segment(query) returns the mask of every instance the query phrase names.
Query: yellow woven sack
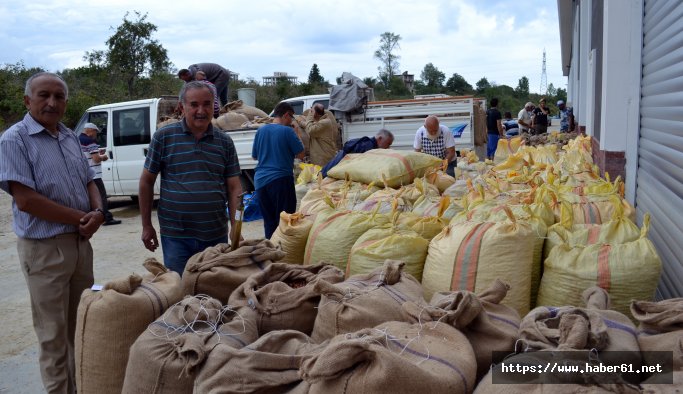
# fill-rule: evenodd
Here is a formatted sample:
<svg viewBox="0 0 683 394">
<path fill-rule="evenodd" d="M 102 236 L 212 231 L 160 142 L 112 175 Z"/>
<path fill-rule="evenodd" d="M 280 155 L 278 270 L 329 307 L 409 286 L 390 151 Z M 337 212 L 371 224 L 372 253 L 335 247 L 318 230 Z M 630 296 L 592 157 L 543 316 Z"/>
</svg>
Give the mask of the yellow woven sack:
<svg viewBox="0 0 683 394">
<path fill-rule="evenodd" d="M 346 278 L 353 275 L 369 273 L 382 266 L 387 259 L 399 260 L 405 263 L 403 272 L 410 274 L 419 281 L 421 280 L 429 242 L 414 231 L 408 230 L 402 230 L 393 225 L 370 229 L 358 238 L 351 250 L 346 268 Z"/>
<path fill-rule="evenodd" d="M 304 260 L 304 253 L 310 230 L 314 221 L 300 213 L 289 214 L 283 211 L 280 215 L 280 223 L 270 239 L 275 245 L 279 245 L 286 255 L 280 262 L 294 264 L 302 264 Z"/>
<path fill-rule="evenodd" d="M 503 222 L 466 222 L 448 226 L 430 242 L 422 280 L 426 299 L 430 299 L 436 291 L 466 290 L 474 292 L 483 291 L 497 279 L 509 283 L 511 287 L 503 303 L 515 309 L 523 316 L 530 310 L 531 280 L 533 261 L 534 230 L 531 224 L 517 221 L 511 212 L 507 210 L 510 220 Z"/>
<path fill-rule="evenodd" d="M 328 172 L 328 176 L 339 179 L 344 179 L 347 173 L 351 180 L 368 184 L 377 181 L 383 180 L 386 186 L 397 188 L 412 183 L 416 177 L 422 177 L 428 169 L 433 168 L 441 164 L 441 160 L 435 156 L 418 152 L 400 151 L 388 149 L 374 149 L 347 160 L 343 160 Z"/>
<path fill-rule="evenodd" d="M 425 197 L 423 196 L 415 202 L 412 212 L 417 215 L 425 217 L 438 216 L 446 220 L 450 220 L 452 218 L 463 209 L 458 200 L 445 196 L 436 198 L 434 197 Z"/>
<path fill-rule="evenodd" d="M 499 138 L 497 148 L 494 155 L 494 163 L 499 163 L 505 161 L 509 157 L 515 154 L 521 146 L 523 141 L 521 137 L 517 136 L 518 137 L 506 138 Z"/>
<path fill-rule="evenodd" d="M 304 265 L 311 265 L 323 262 L 334 265 L 343 270 L 345 269 L 351 249 L 358 238 L 371 228 L 389 223 L 389 218 L 385 215 L 354 211 L 341 211 L 325 210 L 318 214 L 310 231 L 305 251 L 304 260 Z"/>
<path fill-rule="evenodd" d="M 450 186 L 455 183 L 455 178 L 449 175 L 444 171 L 437 171 L 436 169 L 428 171 L 424 178 L 431 184 L 437 187 L 440 194 L 444 192 Z"/>
<path fill-rule="evenodd" d="M 641 229 L 640 237 L 635 241 L 618 244 L 595 244 L 586 246 L 562 244 L 553 248 L 544 264 L 544 271 L 538 296 L 537 305 L 547 306 L 580 305 L 582 292 L 589 287 L 597 285 L 609 293 L 612 303 L 612 309 L 628 315 L 631 300 L 652 300 L 658 283 L 661 270 L 661 261 L 652 243 L 647 237 L 650 222 L 646 222 Z"/>
<path fill-rule="evenodd" d="M 300 163 L 299 166 L 301 170 L 297 178 L 296 185 L 304 184 L 312 182 L 316 179 L 317 175 L 321 170 L 321 166 L 313 164 L 304 163 Z"/>
<path fill-rule="evenodd" d="M 603 224 L 574 224 L 568 210 L 563 211 L 561 222 L 553 225 L 548 228 L 548 233 L 544 248 L 544 260 L 549 256 L 550 252 L 555 246 L 566 243 L 571 246 L 601 244 L 620 244 L 637 240 L 640 236 L 640 230 L 634 222 L 623 214 L 623 210 L 618 206 L 611 220 Z M 649 226 L 650 215 L 646 214 L 644 218 L 644 223 Z"/>
<path fill-rule="evenodd" d="M 411 212 L 405 212 L 400 215 L 397 221 L 399 228 L 411 230 L 415 232 L 427 240 L 431 240 L 442 231 L 444 227 L 448 224 L 448 221 L 440 216 L 435 216 L 425 217 L 417 215 Z"/>
<path fill-rule="evenodd" d="M 420 178 L 415 178 L 414 182 L 410 185 L 404 186 L 402 188 L 402 196 L 409 204 L 413 205 L 417 199 L 423 196 L 438 197 L 441 193 L 437 186 L 430 183 L 425 180 L 425 176 Z"/>
<path fill-rule="evenodd" d="M 317 189 L 309 189 L 307 193 L 302 198 L 299 207 L 299 212 L 305 215 L 315 215 L 319 212 L 326 209 L 334 208 L 334 205 L 329 194 L 323 190 L 315 188 Z"/>
</svg>

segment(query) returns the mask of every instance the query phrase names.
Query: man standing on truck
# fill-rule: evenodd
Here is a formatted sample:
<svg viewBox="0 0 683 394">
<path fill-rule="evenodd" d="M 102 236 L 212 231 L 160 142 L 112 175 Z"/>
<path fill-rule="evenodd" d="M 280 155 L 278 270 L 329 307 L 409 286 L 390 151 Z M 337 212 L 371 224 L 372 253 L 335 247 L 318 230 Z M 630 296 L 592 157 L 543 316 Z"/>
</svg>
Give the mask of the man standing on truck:
<svg viewBox="0 0 683 394">
<path fill-rule="evenodd" d="M 421 152 L 433 155 L 441 159 L 446 159 L 448 163 L 447 173 L 452 176 L 454 175 L 454 167 L 456 163 L 455 154 L 455 139 L 450 129 L 446 126 L 440 124 L 437 116 L 433 115 L 429 115 L 425 120 L 424 125 L 417 130 L 413 146 L 416 152 Z"/>
<path fill-rule="evenodd" d="M 215 85 L 218 93 L 221 104 L 222 107 L 228 103 L 228 86 L 230 79 L 230 72 L 220 65 L 213 63 L 199 63 L 188 66 L 188 69 L 181 69 L 178 73 L 178 77 L 186 82 L 192 81 L 196 79 L 196 74 L 199 70 L 204 72 L 207 80 Z"/>
<path fill-rule="evenodd" d="M 242 190 L 239 178 L 240 169 L 236 151 L 232 140 L 227 134 L 213 128 L 211 122 L 213 115 L 213 95 L 208 85 L 197 80 L 184 84 L 179 96 L 180 106 L 184 116 L 180 122 L 170 124 L 160 129 L 153 135 L 139 183 L 139 202 L 143 228 L 141 239 L 148 250 L 153 251 L 160 245 L 151 220 L 153 189 L 157 176 L 161 174 L 161 192 L 158 208 L 158 214 L 164 263 L 167 267 L 182 275 L 188 259 L 193 255 L 209 247 L 228 242 L 228 219 L 230 223 L 230 236 L 234 230 L 235 214 Z"/>
<path fill-rule="evenodd" d="M 280 102 L 273 111 L 274 122 L 263 126 L 259 128 L 254 138 L 252 153 L 252 158 L 258 161 L 255 171 L 254 181 L 260 208 L 264 221 L 265 237 L 269 239 L 279 224 L 279 217 L 281 212 L 294 213 L 296 209 L 296 198 L 293 165 L 294 158 L 304 159 L 305 151 L 303 143 L 291 126 L 295 113 L 293 108 L 288 102 Z"/>
<path fill-rule="evenodd" d="M 79 135 L 79 140 L 82 149 L 88 161 L 89 165 L 94 171 L 94 178 L 93 180 L 97 187 L 101 198 L 103 212 L 105 216 L 104 226 L 121 224 L 121 220 L 115 220 L 112 214 L 108 209 L 107 195 L 105 186 L 102 180 L 102 167 L 101 162 L 108 160 L 108 156 L 105 151 L 105 148 L 100 148 L 96 140 L 99 130 L 98 126 L 93 123 L 85 123 L 83 133 Z"/>
<path fill-rule="evenodd" d="M 34 327 L 38 340 L 41 377 L 46 393 L 71 393 L 76 391 L 75 374 L 74 342 L 77 311 L 81 293 L 93 284 L 93 252 L 89 240 L 105 220 L 97 187 L 93 181 L 93 172 L 89 167 L 75 134 L 61 123 L 68 102 L 68 87 L 62 78 L 53 73 L 41 72 L 30 77 L 26 83 L 24 101 L 28 112 L 22 120 L 11 127 L 0 138 L 0 188 L 12 196 L 13 228 L 18 238 L 17 245 L 18 258 L 29 290 Z"/>
<path fill-rule="evenodd" d="M 338 125 L 334 116 L 330 111 L 326 111 L 322 103 L 317 103 L 312 106 L 306 117 L 304 128 L 310 139 L 310 160 L 312 164 L 323 166 L 331 160 L 337 152 L 338 148 L 337 142 L 339 135 L 339 130 Z"/>
</svg>

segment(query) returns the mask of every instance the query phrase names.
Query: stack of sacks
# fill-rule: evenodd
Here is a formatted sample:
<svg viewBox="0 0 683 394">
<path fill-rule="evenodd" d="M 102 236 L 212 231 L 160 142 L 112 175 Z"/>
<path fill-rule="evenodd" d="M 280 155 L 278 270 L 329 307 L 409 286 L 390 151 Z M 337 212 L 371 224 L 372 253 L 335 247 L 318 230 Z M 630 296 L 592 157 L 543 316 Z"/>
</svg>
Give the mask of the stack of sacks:
<svg viewBox="0 0 683 394">
<path fill-rule="evenodd" d="M 401 213 L 398 218 L 397 223 L 400 229 L 412 230 L 427 240 L 431 240 L 442 231 L 445 226 L 448 225 L 448 220 L 440 215 L 427 217 L 419 216 L 411 212 L 404 213 Z"/>
<path fill-rule="evenodd" d="M 328 172 L 328 176 L 337 179 L 343 179 L 348 175 L 351 180 L 368 184 L 378 180 L 383 180 L 386 186 L 397 188 L 403 185 L 411 184 L 416 177 L 422 177 L 428 170 L 441 165 L 441 160 L 431 155 L 419 152 L 399 151 L 388 149 L 373 149 L 357 156 L 346 155 L 343 160 Z"/>
<path fill-rule="evenodd" d="M 373 193 L 364 200 L 360 201 L 353 199 L 347 199 L 346 203 L 343 204 L 347 209 L 355 211 L 374 212 L 383 213 L 385 214 L 394 211 L 405 211 L 409 210 L 410 206 L 402 196 L 405 188 L 395 189 L 387 187 Z"/>
<path fill-rule="evenodd" d="M 242 114 L 246 116 L 249 121 L 254 120 L 257 118 L 268 118 L 268 114 L 258 108 L 247 105 L 241 100 L 237 100 L 228 103 L 220 109 L 220 113 L 223 114 L 232 112 Z"/>
<path fill-rule="evenodd" d="M 331 264 L 341 269 L 345 269 L 351 249 L 359 237 L 370 229 L 380 225 L 389 223 L 389 217 L 381 214 L 350 211 L 336 211 L 329 209 L 318 213 L 310 231 L 304 255 L 304 264 L 309 265 L 324 262 Z"/>
<path fill-rule="evenodd" d="M 303 264 L 305 248 L 308 238 L 310 230 L 314 221 L 300 213 L 289 214 L 284 211 L 280 213 L 280 221 L 278 226 L 270 239 L 273 244 L 281 249 L 286 254 L 279 262 L 293 264 Z"/>
<path fill-rule="evenodd" d="M 235 130 L 243 128 L 249 123 L 249 119 L 246 115 L 236 112 L 231 111 L 222 114 L 217 118 L 211 120 L 213 126 L 219 129 L 224 130 Z"/>
<path fill-rule="evenodd" d="M 447 196 L 433 197 L 422 196 L 415 201 L 412 211 L 415 215 L 426 217 L 433 216 L 442 217 L 447 220 L 449 220 L 454 217 L 457 213 L 461 212 L 463 208 L 458 201 Z"/>
<path fill-rule="evenodd" d="M 262 335 L 272 331 L 292 329 L 310 335 L 317 315 L 317 309 L 320 299 L 320 294 L 316 292 L 312 283 L 319 279 L 334 284 L 343 281 L 344 275 L 342 271 L 330 265 L 320 264 L 312 266 L 305 266 L 280 263 L 273 263 L 260 272 L 253 274 L 230 295 L 229 305 L 237 308 L 247 306 L 257 313 L 258 334 Z"/>
<path fill-rule="evenodd" d="M 578 366 L 582 371 L 587 363 L 595 365 L 601 361 L 609 365 L 631 364 L 636 371 L 642 364 L 633 324 L 628 317 L 618 312 L 609 310 L 609 297 L 604 290 L 594 287 L 586 290 L 583 295 L 587 308 L 579 308 L 571 306 L 555 307 L 539 307 L 531 311 L 522 321 L 519 332 L 520 340 L 525 346 L 525 352 L 505 359 L 505 363 L 509 365 L 531 366 L 548 365 Z M 617 393 L 637 393 L 639 380 L 638 375 L 593 373 L 589 372 L 573 374 L 551 370 L 542 373 L 514 374 L 503 374 L 500 363 L 482 380 L 475 393 L 511 392 L 516 393 L 541 392 L 566 393 L 586 392 Z M 507 379 L 493 384 L 493 374 L 500 374 L 501 379 Z"/>
<path fill-rule="evenodd" d="M 144 266 L 149 272 L 143 276 L 134 275 L 107 283 L 100 292 L 87 289 L 82 293 L 77 313 L 75 340 L 76 383 L 79 392 L 90 393 L 121 393 L 130 348 L 141 333 L 170 306 L 182 299 L 182 291 L 178 274 L 169 270 L 153 258 L 145 261 Z"/>
<path fill-rule="evenodd" d="M 476 368 L 475 354 L 467 338 L 459 331 L 446 323 L 432 322 L 426 324 L 391 321 L 377 326 L 333 337 L 320 353 L 306 356 L 301 364 L 300 375 L 310 386 L 308 393 L 419 393 L 471 393 L 475 384 Z"/>
<path fill-rule="evenodd" d="M 388 321 L 405 321 L 401 306 L 406 301 L 424 302 L 422 295 L 422 288 L 417 280 L 411 276 L 403 272 L 404 262 L 387 260 L 383 266 L 369 274 L 353 276 L 345 281 L 337 284 L 330 283 L 324 280 L 318 280 L 314 285 L 317 292 L 322 295 L 312 335 L 313 340 L 320 343 L 337 335 L 356 331 L 365 328 L 371 328 Z"/>
<path fill-rule="evenodd" d="M 277 248 L 271 241 L 263 239 L 244 240 L 236 250 L 231 251 L 229 244 L 219 244 L 193 256 L 188 261 L 182 279 L 184 295 L 192 295 L 205 294 L 215 298 L 223 303 L 227 303 L 231 293 L 245 281 L 251 275 L 262 271 L 269 265 L 284 258 L 286 253 Z"/>
<path fill-rule="evenodd" d="M 491 364 L 501 362 L 501 358 L 493 358 L 495 352 L 513 352 L 516 343 L 520 322 L 520 317 L 514 309 L 500 304 L 509 290 L 509 286 L 501 281 L 497 280 L 490 287 L 478 295 L 468 291 L 446 292 L 435 293 L 429 305 L 423 305 L 413 302 L 407 302 L 403 304 L 404 311 L 409 317 L 413 323 L 422 323 L 428 327 L 441 323 L 447 324 L 461 331 L 467 338 L 476 351 L 477 379 L 481 378 L 489 371 Z"/>
<path fill-rule="evenodd" d="M 351 249 L 346 267 L 346 278 L 355 275 L 369 273 L 382 266 L 386 260 L 402 260 L 405 264 L 404 271 L 420 282 L 429 244 L 429 241 L 414 231 L 401 228 L 398 223 L 399 213 L 395 213 L 392 223 L 370 229 L 358 238 Z"/>
<path fill-rule="evenodd" d="M 170 308 L 145 331 L 135 342 L 131 348 L 122 393 L 153 393 L 192 394 L 197 371 L 217 345 L 239 349 L 255 341 L 258 336 L 256 325 L 256 313 L 249 308 L 234 309 L 228 306 L 222 306 L 219 300 L 203 296 L 189 296 Z"/>
<path fill-rule="evenodd" d="M 422 283 L 427 297 L 439 291 L 468 290 L 473 292 L 482 291 L 487 288 L 498 278 L 510 284 L 511 289 L 503 303 L 516 309 L 522 316 L 530 310 L 531 282 L 533 267 L 534 246 L 536 242 L 535 226 L 528 222 L 518 221 L 510 209 L 505 206 L 504 210 L 509 219 L 501 222 L 466 222 L 451 224 L 431 241 L 423 273 Z"/>
<path fill-rule="evenodd" d="M 631 299 L 651 300 L 655 293 L 661 270 L 661 261 L 652 243 L 647 237 L 650 223 L 646 221 L 641 230 L 640 237 L 633 241 L 613 244 L 597 243 L 590 245 L 579 245 L 561 244 L 552 249 L 544 263 L 544 270 L 537 301 L 537 305 L 548 305 L 579 304 L 582 290 L 591 286 L 598 286 L 609 292 L 615 310 L 628 314 Z"/>
<path fill-rule="evenodd" d="M 402 187 L 403 191 L 402 196 L 404 200 L 412 206 L 413 206 L 418 199 L 423 196 L 428 197 L 438 197 L 441 193 L 437 186 L 427 181 L 425 176 L 421 178 L 415 178 L 412 184 Z"/>
<path fill-rule="evenodd" d="M 309 384 L 301 380 L 299 367 L 306 356 L 319 353 L 325 345 L 314 343 L 306 334 L 292 330 L 282 330 L 271 332 L 262 336 L 252 343 L 241 349 L 236 349 L 225 344 L 220 343 L 213 349 L 197 374 L 194 393 L 282 393 L 303 394 L 309 392 Z"/>
</svg>

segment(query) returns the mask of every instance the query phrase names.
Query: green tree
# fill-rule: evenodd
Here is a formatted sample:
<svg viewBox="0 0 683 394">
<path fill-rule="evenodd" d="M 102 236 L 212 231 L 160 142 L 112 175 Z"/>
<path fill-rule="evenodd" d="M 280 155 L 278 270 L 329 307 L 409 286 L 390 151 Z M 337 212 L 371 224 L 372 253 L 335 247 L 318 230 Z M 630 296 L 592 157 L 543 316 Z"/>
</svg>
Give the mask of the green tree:
<svg viewBox="0 0 683 394">
<path fill-rule="evenodd" d="M 529 82 L 528 77 L 524 76 L 519 79 L 517 87 L 515 89 L 515 94 L 519 97 L 527 97 L 529 94 Z"/>
<path fill-rule="evenodd" d="M 482 77 L 476 84 L 476 90 L 478 94 L 484 93 L 484 91 L 492 86 L 489 82 L 486 77 Z"/>
<path fill-rule="evenodd" d="M 134 97 L 136 84 L 141 77 L 147 75 L 153 75 L 157 73 L 170 73 L 171 63 L 168 58 L 167 51 L 157 40 L 152 39 L 152 34 L 157 30 L 157 26 L 147 20 L 147 14 L 142 15 L 139 11 L 134 11 L 136 20 L 128 20 L 129 12 L 125 14 L 122 24 L 115 29 L 115 33 L 106 41 L 108 48 L 103 55 L 95 51 L 85 54 L 91 63 L 102 58 L 106 59 L 105 63 L 113 72 L 121 77 L 126 83 L 129 97 Z"/>
<path fill-rule="evenodd" d="M 314 63 L 309 73 L 308 79 L 308 83 L 311 84 L 321 84 L 321 85 L 325 83 L 324 79 L 320 73 L 318 66 Z"/>
<path fill-rule="evenodd" d="M 447 80 L 446 85 L 448 91 L 455 95 L 465 95 L 471 93 L 473 90 L 472 86 L 466 81 L 464 77 L 457 73 L 455 73 Z"/>
<path fill-rule="evenodd" d="M 380 80 L 382 80 L 388 89 L 393 77 L 397 72 L 399 68 L 399 61 L 400 57 L 394 52 L 400 48 L 399 43 L 401 36 L 390 32 L 385 32 L 380 37 L 380 47 L 374 52 L 374 57 L 382 63 L 382 66 L 378 67 Z"/>
<path fill-rule="evenodd" d="M 550 83 L 547 88 L 547 95 L 550 97 L 555 97 L 557 94 L 558 90 L 554 87 L 553 83 Z"/>
<path fill-rule="evenodd" d="M 422 81 L 427 87 L 437 89 L 442 89 L 443 85 L 446 78 L 444 73 L 442 72 L 430 62 L 424 66 L 420 76 Z"/>
</svg>

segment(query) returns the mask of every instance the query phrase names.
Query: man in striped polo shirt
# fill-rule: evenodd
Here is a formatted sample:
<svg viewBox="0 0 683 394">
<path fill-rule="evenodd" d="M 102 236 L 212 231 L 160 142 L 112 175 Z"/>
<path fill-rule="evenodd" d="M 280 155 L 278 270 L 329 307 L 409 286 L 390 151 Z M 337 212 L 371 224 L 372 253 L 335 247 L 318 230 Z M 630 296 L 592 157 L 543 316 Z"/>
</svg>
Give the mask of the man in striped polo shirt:
<svg viewBox="0 0 683 394">
<path fill-rule="evenodd" d="M 77 311 L 82 291 L 93 284 L 93 253 L 89 240 L 104 221 L 99 193 L 93 181 L 93 173 L 81 151 L 80 144 L 75 134 L 61 123 L 68 101 L 68 87 L 61 77 L 53 73 L 41 72 L 30 77 L 26 83 L 24 102 L 28 110 L 23 120 L 9 128 L 0 139 L 0 188 L 13 196 L 13 228 L 18 238 L 17 247 L 19 262 L 29 289 L 34 328 L 38 339 L 41 376 L 46 393 L 71 393 L 76 391 L 75 379 L 74 341 Z"/>
<path fill-rule="evenodd" d="M 213 128 L 212 124 L 214 105 L 213 93 L 207 85 L 199 81 L 192 81 L 185 84 L 181 90 L 179 98 L 183 119 L 160 129 L 153 135 L 139 183 L 139 201 L 143 229 L 141 238 L 146 248 L 152 252 L 160 245 L 151 220 L 153 189 L 157 176 L 161 173 L 161 189 L 158 211 L 164 265 L 182 275 L 188 258 L 209 247 L 228 242 L 228 219 L 230 223 L 230 235 L 234 229 L 235 213 L 242 190 L 239 178 L 240 170 L 236 151 L 232 139 L 223 131 Z M 229 211 L 226 215 L 226 203 Z"/>
</svg>

